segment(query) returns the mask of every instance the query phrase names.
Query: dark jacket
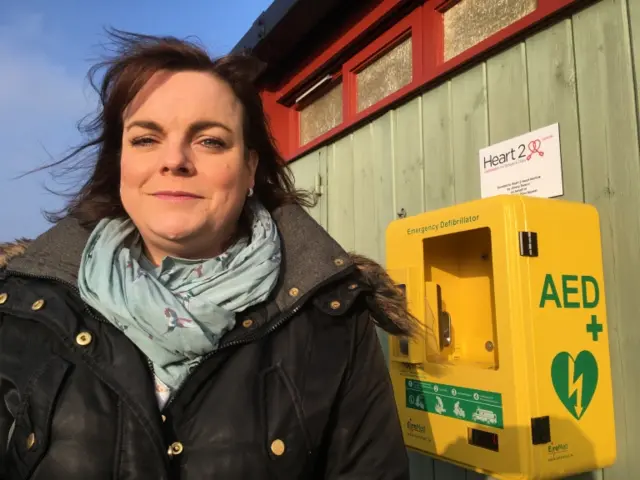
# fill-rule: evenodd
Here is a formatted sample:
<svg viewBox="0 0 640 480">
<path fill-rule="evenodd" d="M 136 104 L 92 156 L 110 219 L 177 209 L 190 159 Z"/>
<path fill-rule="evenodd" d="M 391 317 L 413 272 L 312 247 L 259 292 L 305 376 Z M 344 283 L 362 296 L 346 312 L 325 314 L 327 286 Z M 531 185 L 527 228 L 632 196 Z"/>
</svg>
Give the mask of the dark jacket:
<svg viewBox="0 0 640 480">
<path fill-rule="evenodd" d="M 238 316 L 236 327 L 223 338 L 219 349 L 196 368 L 171 402 L 160 413 L 147 360 L 127 337 L 82 302 L 75 287 L 80 256 L 89 233 L 73 219 L 63 220 L 28 246 L 5 246 L 5 257 L 13 257 L 0 273 L 0 426 L 0 480 L 135 480 L 278 479 L 403 480 L 409 478 L 407 457 L 390 381 L 374 323 L 395 334 L 408 330 L 409 321 L 402 297 L 378 264 L 347 253 L 298 206 L 284 206 L 274 214 L 283 240 L 283 272 L 272 299 Z"/>
</svg>

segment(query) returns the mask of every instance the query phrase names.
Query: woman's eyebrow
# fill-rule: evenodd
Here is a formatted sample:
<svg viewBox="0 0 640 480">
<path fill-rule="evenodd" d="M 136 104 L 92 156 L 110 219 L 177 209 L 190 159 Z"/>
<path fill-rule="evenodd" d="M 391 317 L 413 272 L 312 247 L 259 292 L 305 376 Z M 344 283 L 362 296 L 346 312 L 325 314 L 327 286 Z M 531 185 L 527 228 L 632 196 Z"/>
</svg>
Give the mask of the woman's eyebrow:
<svg viewBox="0 0 640 480">
<path fill-rule="evenodd" d="M 135 127 L 139 127 L 159 132 L 160 133 L 164 133 L 164 129 L 157 123 L 152 121 L 142 120 L 136 120 L 138 121 L 133 121 L 126 126 L 124 130 L 128 131 Z"/>
<path fill-rule="evenodd" d="M 206 129 L 216 127 L 224 129 L 233 134 L 233 130 L 225 124 L 221 122 L 212 120 L 200 120 L 192 123 L 189 127 L 189 133 L 193 134 Z M 138 120 L 130 122 L 126 127 L 127 132 L 134 127 L 140 127 L 158 132 L 159 133 L 164 133 L 164 129 L 157 122 L 146 120 Z"/>
<path fill-rule="evenodd" d="M 233 131 L 230 127 L 223 123 L 218 121 L 210 120 L 202 120 L 194 122 L 190 126 L 188 131 L 192 134 L 198 133 L 197 132 L 211 128 L 221 128 L 228 131 L 229 133 L 233 133 Z"/>
</svg>

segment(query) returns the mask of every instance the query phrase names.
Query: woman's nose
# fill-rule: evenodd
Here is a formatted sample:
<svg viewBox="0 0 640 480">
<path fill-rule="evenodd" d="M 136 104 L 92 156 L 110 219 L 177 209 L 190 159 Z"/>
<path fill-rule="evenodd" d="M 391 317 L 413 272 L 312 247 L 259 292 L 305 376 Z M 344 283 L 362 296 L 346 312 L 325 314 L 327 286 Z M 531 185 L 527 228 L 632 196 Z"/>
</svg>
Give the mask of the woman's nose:
<svg viewBox="0 0 640 480">
<path fill-rule="evenodd" d="M 190 153 L 187 148 L 181 145 L 167 145 L 162 156 L 162 170 L 166 172 L 169 171 L 176 173 L 191 173 L 194 169 Z"/>
</svg>

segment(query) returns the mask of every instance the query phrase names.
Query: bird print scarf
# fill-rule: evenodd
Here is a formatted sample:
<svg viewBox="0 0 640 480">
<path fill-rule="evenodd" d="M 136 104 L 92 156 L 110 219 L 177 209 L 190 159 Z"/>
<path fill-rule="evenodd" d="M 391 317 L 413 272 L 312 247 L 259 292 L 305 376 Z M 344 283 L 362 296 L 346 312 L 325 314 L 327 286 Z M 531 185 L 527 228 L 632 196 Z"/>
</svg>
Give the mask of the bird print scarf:
<svg viewBox="0 0 640 480">
<path fill-rule="evenodd" d="M 141 238 L 130 219 L 104 219 L 93 230 L 83 252 L 78 281 L 81 296 L 85 302 L 99 312 L 129 338 L 151 360 L 156 378 L 156 386 L 166 387 L 166 397 L 181 385 L 193 368 L 199 364 L 204 356 L 216 350 L 221 337 L 235 325 L 235 314 L 265 300 L 276 284 L 281 262 L 281 245 L 277 228 L 269 212 L 257 200 L 250 198 L 248 203 L 253 219 L 250 238 L 242 238 L 220 255 L 212 259 L 194 260 L 166 257 L 157 268 L 143 255 Z"/>
</svg>

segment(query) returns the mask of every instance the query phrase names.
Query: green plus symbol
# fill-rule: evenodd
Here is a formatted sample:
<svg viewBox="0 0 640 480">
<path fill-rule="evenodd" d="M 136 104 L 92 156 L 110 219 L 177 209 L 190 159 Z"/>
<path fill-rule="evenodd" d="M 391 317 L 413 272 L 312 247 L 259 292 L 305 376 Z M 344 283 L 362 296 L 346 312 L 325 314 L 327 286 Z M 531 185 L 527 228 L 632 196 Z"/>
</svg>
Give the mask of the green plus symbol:
<svg viewBox="0 0 640 480">
<path fill-rule="evenodd" d="M 596 315 L 592 315 L 591 318 L 591 322 L 587 324 L 586 328 L 587 332 L 592 334 L 592 339 L 593 341 L 597 341 L 599 340 L 598 336 L 603 330 L 603 325 L 599 323 L 598 323 Z"/>
</svg>

